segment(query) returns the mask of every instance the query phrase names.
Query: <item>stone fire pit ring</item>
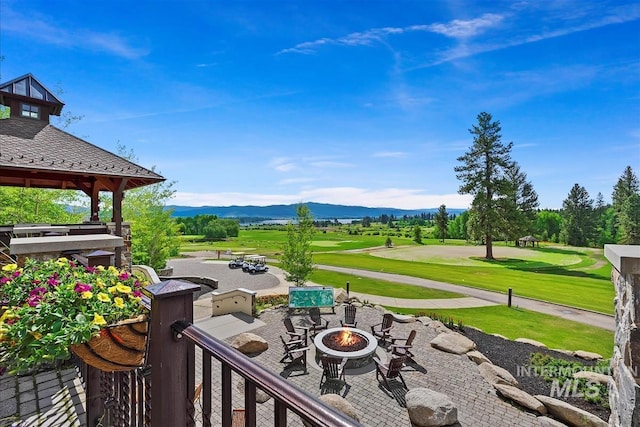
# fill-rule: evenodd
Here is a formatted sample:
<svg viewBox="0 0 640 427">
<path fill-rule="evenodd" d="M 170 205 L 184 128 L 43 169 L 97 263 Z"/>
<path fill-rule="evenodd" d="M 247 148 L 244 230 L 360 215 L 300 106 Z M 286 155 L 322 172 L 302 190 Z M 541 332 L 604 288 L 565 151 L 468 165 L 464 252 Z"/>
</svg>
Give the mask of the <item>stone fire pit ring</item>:
<svg viewBox="0 0 640 427">
<path fill-rule="evenodd" d="M 370 364 L 377 349 L 377 339 L 371 334 L 365 331 L 355 328 L 339 327 L 325 330 L 317 334 L 313 339 L 316 349 L 316 358 L 319 359 L 323 355 L 339 358 L 348 358 L 344 369 L 351 369 L 360 368 Z M 321 342 L 325 336 L 336 333 L 340 333 L 347 330 L 354 334 L 358 335 L 366 340 L 367 344 L 364 349 L 355 351 L 340 351 L 329 348 Z"/>
</svg>

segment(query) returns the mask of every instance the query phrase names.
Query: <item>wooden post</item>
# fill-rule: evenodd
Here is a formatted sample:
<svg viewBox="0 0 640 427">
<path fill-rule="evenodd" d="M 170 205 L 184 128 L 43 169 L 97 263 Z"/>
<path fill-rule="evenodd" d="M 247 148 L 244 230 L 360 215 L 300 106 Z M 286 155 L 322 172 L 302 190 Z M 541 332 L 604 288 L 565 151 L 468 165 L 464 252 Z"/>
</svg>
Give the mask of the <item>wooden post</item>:
<svg viewBox="0 0 640 427">
<path fill-rule="evenodd" d="M 149 359 L 151 367 L 151 424 L 156 427 L 193 426 L 193 421 L 189 414 L 192 409 L 195 387 L 195 350 L 194 345 L 174 335 L 170 325 L 177 321 L 193 322 L 193 293 L 200 290 L 200 286 L 178 280 L 170 280 L 148 286 L 144 291 L 152 297 L 151 312 Z"/>
<path fill-rule="evenodd" d="M 101 394 L 101 371 L 98 369 L 85 364 L 84 366 L 86 374 L 84 377 L 86 382 L 86 418 L 85 422 L 88 427 L 96 427 L 100 419 L 104 414 L 105 408 L 104 400 Z"/>
<path fill-rule="evenodd" d="M 508 288 L 508 307 L 510 308 L 512 305 L 512 288 Z"/>
</svg>

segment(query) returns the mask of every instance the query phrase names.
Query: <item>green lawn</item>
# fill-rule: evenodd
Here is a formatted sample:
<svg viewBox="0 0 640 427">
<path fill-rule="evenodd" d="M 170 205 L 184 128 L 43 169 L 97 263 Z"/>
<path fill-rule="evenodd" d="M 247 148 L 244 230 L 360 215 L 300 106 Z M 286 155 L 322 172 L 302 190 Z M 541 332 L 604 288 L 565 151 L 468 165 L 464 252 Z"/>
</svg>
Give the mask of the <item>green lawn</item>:
<svg viewBox="0 0 640 427">
<path fill-rule="evenodd" d="M 466 326 L 476 327 L 488 333 L 498 333 L 510 339 L 527 338 L 539 341 L 551 348 L 571 350 L 582 350 L 596 352 L 609 359 L 612 355 L 614 333 L 609 331 L 580 323 L 540 313 L 500 305 L 496 306 L 461 309 L 431 309 L 425 310 L 388 307 L 391 311 L 407 314 L 423 314 L 436 313 L 443 316 L 452 317 L 456 323 L 460 321 Z"/>
<path fill-rule="evenodd" d="M 416 286 L 381 280 L 367 278 L 325 270 L 314 270 L 310 279 L 312 282 L 327 286 L 342 288 L 346 288 L 346 282 L 350 281 L 350 291 L 368 294 L 392 297 L 396 298 L 419 299 L 430 299 L 459 298 L 464 296 L 462 295 L 450 292 Z"/>
<path fill-rule="evenodd" d="M 605 268 L 598 270 L 575 270 L 568 267 L 556 266 L 528 269 L 519 267 L 518 263 L 511 261 L 502 266 L 497 262 L 493 263 L 494 268 L 467 266 L 457 266 L 387 259 L 372 256 L 368 254 L 343 254 L 326 253 L 314 255 L 314 263 L 400 274 L 430 279 L 448 283 L 463 285 L 506 293 L 509 288 L 513 289 L 514 294 L 596 311 L 613 315 L 613 300 L 615 292 L 608 276 L 604 276 Z"/>
</svg>

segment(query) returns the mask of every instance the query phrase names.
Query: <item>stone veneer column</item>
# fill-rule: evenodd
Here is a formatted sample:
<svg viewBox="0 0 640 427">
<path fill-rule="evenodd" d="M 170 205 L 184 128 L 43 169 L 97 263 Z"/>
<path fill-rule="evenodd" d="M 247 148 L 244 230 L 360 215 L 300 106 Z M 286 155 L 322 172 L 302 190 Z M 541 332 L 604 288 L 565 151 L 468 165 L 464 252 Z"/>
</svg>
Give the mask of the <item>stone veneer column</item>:
<svg viewBox="0 0 640 427">
<path fill-rule="evenodd" d="M 619 427 L 640 426 L 640 246 L 616 245 L 605 245 L 605 257 L 613 264 L 612 275 L 612 281 L 616 289 L 615 308 L 616 329 L 613 356 L 611 360 L 612 378 L 609 385 L 609 398 L 611 410 L 609 425 Z"/>
<path fill-rule="evenodd" d="M 130 223 L 126 222 L 122 222 L 122 237 L 124 241 L 124 245 L 122 249 L 122 268 L 130 271 L 132 266 L 131 241 L 131 230 Z M 109 234 L 115 235 L 115 222 L 106 222 Z"/>
</svg>

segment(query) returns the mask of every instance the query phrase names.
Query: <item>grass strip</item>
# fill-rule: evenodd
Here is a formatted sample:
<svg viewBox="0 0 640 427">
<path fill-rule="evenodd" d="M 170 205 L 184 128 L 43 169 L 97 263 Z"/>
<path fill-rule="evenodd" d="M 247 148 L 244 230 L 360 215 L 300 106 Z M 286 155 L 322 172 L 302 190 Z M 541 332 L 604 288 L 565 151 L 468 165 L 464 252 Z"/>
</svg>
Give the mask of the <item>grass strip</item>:
<svg viewBox="0 0 640 427">
<path fill-rule="evenodd" d="M 517 338 L 529 338 L 546 344 L 549 348 L 571 350 L 582 350 L 595 352 L 609 359 L 612 355 L 614 332 L 557 317 L 518 308 L 509 308 L 504 305 L 486 307 L 457 309 L 412 309 L 393 307 L 388 307 L 389 310 L 405 314 L 414 314 L 426 315 L 433 313 L 453 318 L 455 323 L 460 321 L 466 326 L 472 326 L 480 329 L 487 333 L 497 333 L 513 340 Z"/>
<path fill-rule="evenodd" d="M 434 299 L 457 298 L 465 297 L 464 295 L 440 290 L 376 279 L 360 277 L 356 275 L 347 274 L 325 270 L 314 270 L 310 279 L 312 282 L 326 286 L 330 286 L 338 288 L 346 288 L 346 282 L 350 281 L 350 291 L 361 293 L 397 298 L 416 299 Z"/>
<path fill-rule="evenodd" d="M 314 263 L 399 274 L 490 290 L 505 293 L 512 287 L 514 294 L 609 314 L 614 313 L 613 300 L 615 292 L 609 279 L 590 272 L 572 270 L 568 268 L 558 267 L 535 270 L 522 270 L 513 266 L 509 268 L 493 268 L 443 265 L 381 258 L 365 254 L 326 254 L 314 254 Z"/>
</svg>

